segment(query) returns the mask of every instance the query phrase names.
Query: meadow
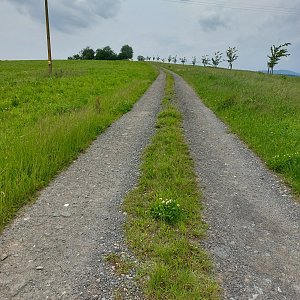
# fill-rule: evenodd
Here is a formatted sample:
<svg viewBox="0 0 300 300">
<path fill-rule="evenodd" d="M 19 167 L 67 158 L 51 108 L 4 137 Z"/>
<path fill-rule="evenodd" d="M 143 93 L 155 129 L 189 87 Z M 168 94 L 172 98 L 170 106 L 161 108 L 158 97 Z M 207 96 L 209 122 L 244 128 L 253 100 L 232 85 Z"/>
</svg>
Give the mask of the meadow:
<svg viewBox="0 0 300 300">
<path fill-rule="evenodd" d="M 209 67 L 199 67 L 172 65 L 167 66 L 177 73 L 190 83 L 206 105 L 215 112 L 218 117 L 228 124 L 231 131 L 235 133 L 255 152 L 265 161 L 269 168 L 278 173 L 292 188 L 296 195 L 300 197 L 300 78 L 266 74 L 254 72 L 229 70 Z"/>
<path fill-rule="evenodd" d="M 73 160 L 102 132 L 113 122 L 123 114 L 130 110 L 133 105 L 146 90 L 157 76 L 158 71 L 149 64 L 141 64 L 125 61 L 112 62 L 100 61 L 55 61 L 53 75 L 49 77 L 47 73 L 47 63 L 39 61 L 20 61 L 16 62 L 0 61 L 0 232 L 22 206 L 35 198 L 38 190 L 47 185 L 53 177 Z"/>
</svg>

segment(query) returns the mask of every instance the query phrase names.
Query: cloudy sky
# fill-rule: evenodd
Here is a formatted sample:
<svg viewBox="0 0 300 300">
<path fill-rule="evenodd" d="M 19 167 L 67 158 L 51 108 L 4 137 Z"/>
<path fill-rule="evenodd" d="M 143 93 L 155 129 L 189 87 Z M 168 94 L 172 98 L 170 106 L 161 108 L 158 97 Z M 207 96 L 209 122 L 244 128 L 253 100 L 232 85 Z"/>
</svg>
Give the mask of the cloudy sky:
<svg viewBox="0 0 300 300">
<path fill-rule="evenodd" d="M 281 60 L 277 68 L 300 72 L 300 0 L 159 0 L 48 0 L 50 17 L 53 59 L 65 59 L 87 46 L 97 49 L 109 45 L 118 53 L 122 45 L 127 44 L 133 47 L 135 55 L 168 57 L 169 55 L 186 56 L 190 62 L 194 55 L 200 62 L 202 54 L 212 56 L 214 52 L 220 51 L 225 53 L 228 46 L 235 46 L 238 50 L 239 57 L 233 67 L 241 69 L 258 70 L 265 69 L 268 55 L 272 44 L 278 45 L 287 42 L 293 43 L 289 48 L 291 55 Z M 44 17 L 44 0 L 0 0 L 0 60 L 33 59 L 47 59 Z M 227 67 L 225 62 L 220 66 Z"/>
</svg>

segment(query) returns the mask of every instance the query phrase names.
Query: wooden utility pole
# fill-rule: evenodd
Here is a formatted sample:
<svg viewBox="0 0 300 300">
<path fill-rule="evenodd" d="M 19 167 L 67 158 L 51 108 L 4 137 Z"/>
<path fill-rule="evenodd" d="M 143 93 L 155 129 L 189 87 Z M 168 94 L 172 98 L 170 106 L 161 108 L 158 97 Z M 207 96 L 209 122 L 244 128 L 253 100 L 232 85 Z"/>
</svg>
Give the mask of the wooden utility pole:
<svg viewBox="0 0 300 300">
<path fill-rule="evenodd" d="M 49 75 L 53 74 L 52 73 L 52 63 L 51 48 L 50 31 L 49 19 L 48 6 L 48 0 L 45 0 L 45 9 L 46 25 L 47 39 L 48 55 L 48 59 Z"/>
</svg>

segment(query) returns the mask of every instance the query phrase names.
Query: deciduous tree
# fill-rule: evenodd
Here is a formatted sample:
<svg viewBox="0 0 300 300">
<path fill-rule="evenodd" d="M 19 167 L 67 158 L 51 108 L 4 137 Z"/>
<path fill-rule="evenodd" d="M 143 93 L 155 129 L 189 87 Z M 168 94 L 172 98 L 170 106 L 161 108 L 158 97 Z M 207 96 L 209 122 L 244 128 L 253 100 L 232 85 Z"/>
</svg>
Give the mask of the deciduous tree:
<svg viewBox="0 0 300 300">
<path fill-rule="evenodd" d="M 86 60 L 93 60 L 95 56 L 95 51 L 91 48 L 89 46 L 85 48 L 80 51 L 80 53 L 81 59 Z"/>
<path fill-rule="evenodd" d="M 184 65 L 187 60 L 186 57 L 181 57 L 183 58 L 180 58 L 181 63 Z"/>
<path fill-rule="evenodd" d="M 97 49 L 96 52 L 95 59 L 98 60 L 116 60 L 118 57 L 116 53 L 112 50 L 110 46 L 107 46 L 102 49 Z"/>
<path fill-rule="evenodd" d="M 197 61 L 196 56 L 192 57 L 192 65 L 195 66 Z"/>
<path fill-rule="evenodd" d="M 118 58 L 122 60 L 125 59 L 132 59 L 133 55 L 133 48 L 128 45 L 124 45 L 124 47 L 123 45 L 118 56 Z"/>
<path fill-rule="evenodd" d="M 137 60 L 140 61 L 145 61 L 145 57 L 141 55 L 139 55 L 138 57 L 137 55 Z"/>
<path fill-rule="evenodd" d="M 209 59 L 208 55 L 203 55 L 202 58 L 202 63 L 205 68 L 207 65 L 210 65 L 210 57 Z"/>
<path fill-rule="evenodd" d="M 229 64 L 229 69 L 232 69 L 232 65 L 234 61 L 238 58 L 238 55 L 236 54 L 238 50 L 237 51 L 236 47 L 229 47 L 226 52 L 227 57 L 227 61 Z"/>
<path fill-rule="evenodd" d="M 218 66 L 222 61 L 223 52 L 222 54 L 220 51 L 216 51 L 218 52 L 215 52 L 214 57 L 211 58 L 212 63 L 214 67 L 218 67 Z"/>
<path fill-rule="evenodd" d="M 269 61 L 267 62 L 268 68 L 268 75 L 269 73 L 273 74 L 273 70 L 275 65 L 278 64 L 279 60 L 283 57 L 286 57 L 290 55 L 288 52 L 287 46 L 291 45 L 291 43 L 285 43 L 283 44 L 278 46 L 272 45 L 271 48 L 271 55 L 268 55 Z"/>
</svg>

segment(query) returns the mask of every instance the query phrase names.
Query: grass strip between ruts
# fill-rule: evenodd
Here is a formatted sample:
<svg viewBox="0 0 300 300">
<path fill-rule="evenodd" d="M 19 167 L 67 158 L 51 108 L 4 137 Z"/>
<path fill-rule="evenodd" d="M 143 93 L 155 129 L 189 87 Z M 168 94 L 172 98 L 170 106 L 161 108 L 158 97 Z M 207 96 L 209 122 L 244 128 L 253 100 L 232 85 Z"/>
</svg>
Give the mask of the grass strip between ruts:
<svg viewBox="0 0 300 300">
<path fill-rule="evenodd" d="M 205 236 L 206 226 L 201 220 L 201 205 L 199 201 L 201 194 L 198 187 L 194 170 L 193 162 L 190 157 L 187 145 L 185 143 L 182 128 L 182 116 L 172 101 L 175 97 L 174 92 L 174 78 L 168 73 L 162 111 L 158 117 L 156 133 L 145 152 L 143 157 L 141 178 L 138 187 L 129 193 L 124 202 L 124 208 L 128 216 L 126 227 L 126 237 L 131 249 L 141 263 L 138 268 L 139 279 L 144 287 L 145 297 L 149 299 L 219 299 L 219 288 L 213 277 L 211 261 L 200 245 L 200 239 Z M 171 199 L 177 202 L 182 210 L 181 218 L 175 223 L 170 224 L 162 220 L 156 220 L 151 213 L 151 208 L 158 199 Z"/>
</svg>

